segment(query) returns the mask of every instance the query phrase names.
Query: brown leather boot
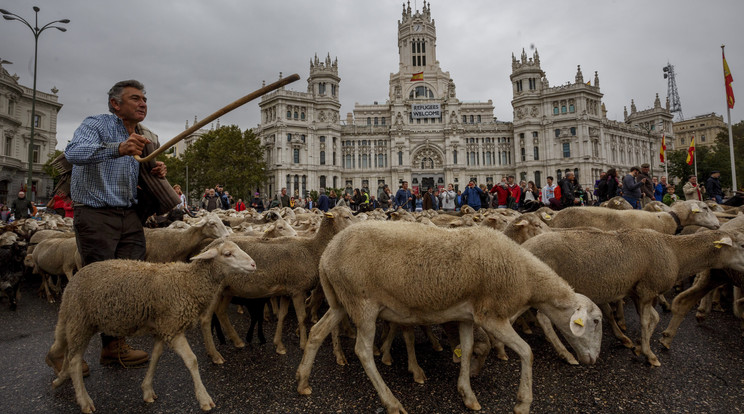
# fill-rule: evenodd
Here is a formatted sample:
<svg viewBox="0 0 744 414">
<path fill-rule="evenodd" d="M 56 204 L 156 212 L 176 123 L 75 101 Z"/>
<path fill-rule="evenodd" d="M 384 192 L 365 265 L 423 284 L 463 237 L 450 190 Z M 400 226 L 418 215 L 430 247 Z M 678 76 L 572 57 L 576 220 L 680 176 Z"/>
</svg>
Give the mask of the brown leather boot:
<svg viewBox="0 0 744 414">
<path fill-rule="evenodd" d="M 62 368 L 63 363 L 64 359 L 64 356 L 52 359 L 48 354 L 46 357 L 46 362 L 48 366 L 52 367 L 56 375 L 59 375 L 59 373 Z M 83 359 L 82 364 L 82 369 L 83 377 L 88 377 L 90 374 L 90 370 L 88 364 Z"/>
<path fill-rule="evenodd" d="M 138 366 L 143 364 L 149 361 L 149 355 L 144 351 L 132 349 L 125 341 L 125 338 L 117 338 L 109 342 L 106 346 L 102 348 L 100 359 L 100 364 L 105 365 L 118 363 L 124 367 L 127 368 Z"/>
</svg>

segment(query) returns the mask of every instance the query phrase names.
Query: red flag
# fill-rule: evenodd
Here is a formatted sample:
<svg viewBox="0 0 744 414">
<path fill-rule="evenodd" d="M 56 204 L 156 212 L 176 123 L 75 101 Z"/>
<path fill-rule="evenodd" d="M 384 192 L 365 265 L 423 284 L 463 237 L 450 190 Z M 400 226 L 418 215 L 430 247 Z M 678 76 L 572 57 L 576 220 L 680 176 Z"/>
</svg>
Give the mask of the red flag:
<svg viewBox="0 0 744 414">
<path fill-rule="evenodd" d="M 686 161 L 688 165 L 693 165 L 694 160 L 695 144 L 695 139 L 694 135 L 693 135 L 690 146 L 687 151 L 688 155 Z"/>
<path fill-rule="evenodd" d="M 420 72 L 418 73 L 414 73 L 412 76 L 411 81 L 423 81 L 424 79 L 424 75 L 423 77 L 424 72 Z"/>
<path fill-rule="evenodd" d="M 662 139 L 660 151 L 660 162 L 663 163 L 665 162 L 665 152 L 666 148 L 665 139 L 665 135 L 663 132 L 662 137 Z"/>
<path fill-rule="evenodd" d="M 730 108 L 734 108 L 735 100 L 733 90 L 731 84 L 733 82 L 733 78 L 731 74 L 725 58 L 725 54 L 722 49 L 723 62 L 723 66 L 725 86 L 728 106 Z"/>
</svg>

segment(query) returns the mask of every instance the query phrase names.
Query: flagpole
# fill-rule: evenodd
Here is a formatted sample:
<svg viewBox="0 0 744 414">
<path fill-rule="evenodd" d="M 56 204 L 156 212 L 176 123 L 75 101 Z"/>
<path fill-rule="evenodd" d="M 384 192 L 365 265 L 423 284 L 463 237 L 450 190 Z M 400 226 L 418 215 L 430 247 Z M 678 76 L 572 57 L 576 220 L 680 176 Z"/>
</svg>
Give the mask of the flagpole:
<svg viewBox="0 0 744 414">
<path fill-rule="evenodd" d="M 738 190 L 735 167 L 734 148 L 733 140 L 732 127 L 730 115 L 730 109 L 728 101 L 728 94 L 727 96 L 727 102 L 726 106 L 727 110 L 728 132 L 729 137 L 730 157 L 731 162 L 732 180 L 732 188 L 734 192 Z M 722 52 L 722 56 L 725 56 L 724 49 L 726 45 L 721 45 Z M 726 69 L 724 66 L 724 79 L 726 75 Z"/>
</svg>

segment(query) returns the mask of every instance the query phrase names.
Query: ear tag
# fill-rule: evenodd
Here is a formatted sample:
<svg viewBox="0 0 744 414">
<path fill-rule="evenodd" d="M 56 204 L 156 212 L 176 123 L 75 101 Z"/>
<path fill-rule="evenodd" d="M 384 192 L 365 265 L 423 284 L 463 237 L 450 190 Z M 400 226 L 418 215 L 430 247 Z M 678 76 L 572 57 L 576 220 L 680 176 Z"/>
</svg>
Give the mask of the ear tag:
<svg viewBox="0 0 744 414">
<path fill-rule="evenodd" d="M 455 348 L 453 353 L 457 358 L 461 358 L 462 356 L 462 350 L 458 347 L 459 348 Z"/>
<path fill-rule="evenodd" d="M 573 322 L 578 325 L 582 327 L 584 326 L 584 324 L 582 318 L 578 318 L 573 321 Z"/>
</svg>

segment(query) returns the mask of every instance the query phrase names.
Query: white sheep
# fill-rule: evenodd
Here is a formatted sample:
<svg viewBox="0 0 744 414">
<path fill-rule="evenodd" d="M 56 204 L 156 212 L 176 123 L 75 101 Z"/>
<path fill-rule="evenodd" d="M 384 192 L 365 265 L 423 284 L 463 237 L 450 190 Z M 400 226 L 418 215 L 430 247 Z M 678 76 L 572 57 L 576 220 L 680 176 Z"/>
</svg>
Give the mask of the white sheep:
<svg viewBox="0 0 744 414">
<path fill-rule="evenodd" d="M 203 240 L 229 236 L 228 229 L 214 213 L 184 229 L 161 228 L 153 229 L 145 229 L 146 245 L 146 253 L 145 260 L 154 263 L 164 263 L 176 261 L 186 261 L 190 255 L 194 253 Z"/>
<path fill-rule="evenodd" d="M 520 355 L 522 370 L 515 412 L 528 413 L 532 400 L 532 353 L 530 347 L 512 328 L 510 318 L 532 306 L 546 313 L 556 324 L 585 362 L 594 362 L 598 356 L 601 340 L 601 315 L 597 306 L 584 296 L 576 293 L 547 266 L 502 234 L 490 229 L 479 227 L 452 230 L 406 223 L 368 222 L 349 227 L 334 238 L 325 250 L 320 262 L 320 278 L 330 309 L 312 329 L 302 361 L 297 371 L 298 393 L 310 395 L 309 377 L 311 368 L 319 347 L 327 335 L 334 329 L 334 353 L 342 353 L 336 339 L 337 326 L 347 313 L 357 327 L 356 353 L 389 413 L 405 411 L 381 378 L 375 365 L 372 351 L 377 318 L 405 325 L 442 323 L 459 320 L 462 357 L 458 388 L 467 407 L 478 410 L 480 406 L 470 386 L 469 373 L 473 342 L 473 325 L 477 324 Z M 418 261 L 413 270 L 409 260 L 422 252 L 435 256 L 452 258 L 445 268 L 433 261 Z M 375 260 L 376 266 L 358 266 L 373 261 L 372 257 L 385 257 L 383 261 Z"/>
<path fill-rule="evenodd" d="M 231 241 L 216 240 L 202 253 L 192 258 L 190 263 L 151 263 L 129 260 L 111 260 L 92 263 L 84 267 L 70 282 L 64 292 L 55 333 L 55 340 L 47 355 L 47 363 L 64 356 L 64 362 L 52 387 L 58 387 L 71 377 L 74 386 L 76 399 L 84 414 L 95 410 L 93 402 L 84 386 L 82 374 L 82 358 L 91 337 L 98 331 L 117 337 L 152 334 L 155 340 L 149 367 L 141 386 L 144 402 L 153 402 L 157 397 L 152 387 L 152 381 L 164 344 L 172 348 L 183 360 L 193 379 L 196 397 L 202 410 L 208 411 L 215 406 L 200 378 L 197 361 L 184 335 L 185 330 L 194 325 L 213 299 L 226 275 L 235 272 L 246 274 L 255 270 L 255 261 Z"/>
<path fill-rule="evenodd" d="M 58 294 L 61 290 L 62 284 L 61 280 L 63 275 L 70 281 L 77 270 L 83 267 L 81 258 L 77 249 L 76 239 L 68 234 L 62 233 L 55 237 L 47 238 L 34 246 L 30 256 L 33 267 L 33 272 L 42 275 L 42 285 L 49 303 L 54 303 L 54 297 L 50 289 L 50 285 Z M 50 276 L 57 276 L 57 284 L 51 285 Z"/>
<path fill-rule="evenodd" d="M 544 233 L 525 242 L 522 246 L 552 268 L 578 292 L 584 294 L 600 306 L 609 320 L 614 334 L 628 347 L 634 347 L 634 343 L 621 332 L 611 315 L 609 304 L 629 295 L 634 299 L 641 323 L 641 339 L 640 352 L 645 355 L 651 365 L 660 366 L 659 360 L 650 349 L 650 338 L 660 317 L 653 307 L 654 301 L 659 294 L 668 290 L 679 280 L 710 268 L 730 267 L 744 270 L 744 238 L 735 233 L 720 231 L 707 231 L 685 236 L 676 236 L 645 229 L 630 229 L 610 232 L 578 230 Z M 562 357 L 571 362 L 571 356 L 553 335 L 546 331 L 547 336 Z"/>
</svg>

